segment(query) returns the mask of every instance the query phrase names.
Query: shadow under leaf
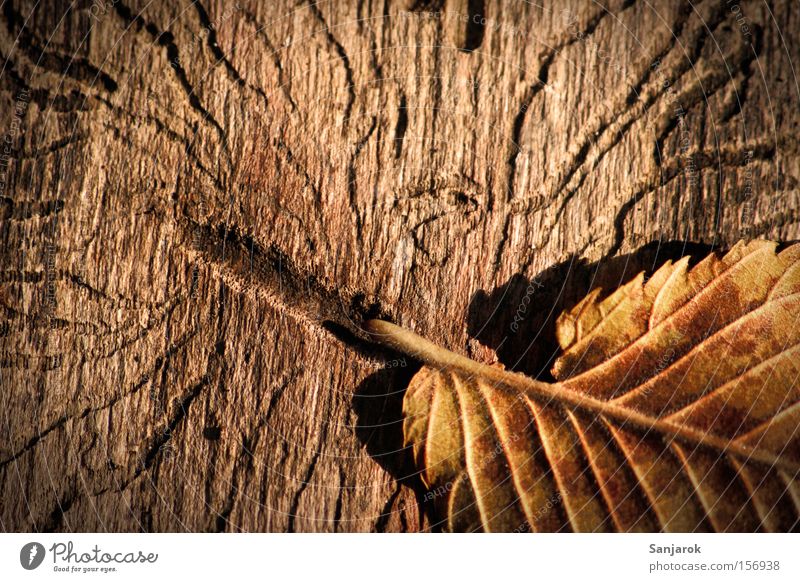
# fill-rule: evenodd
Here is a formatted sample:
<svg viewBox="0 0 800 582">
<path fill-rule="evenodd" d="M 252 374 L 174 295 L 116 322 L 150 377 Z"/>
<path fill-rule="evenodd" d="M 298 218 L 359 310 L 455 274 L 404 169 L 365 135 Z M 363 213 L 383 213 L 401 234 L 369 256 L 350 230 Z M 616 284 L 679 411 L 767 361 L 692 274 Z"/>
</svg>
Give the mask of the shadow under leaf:
<svg viewBox="0 0 800 582">
<path fill-rule="evenodd" d="M 414 493 L 419 508 L 420 520 L 426 514 L 432 522 L 432 507 L 426 497 L 426 490 L 413 461 L 411 448 L 403 445 L 403 422 L 402 405 L 405 392 L 412 378 L 420 368 L 420 364 L 404 356 L 396 355 L 395 359 L 388 360 L 390 367 L 383 368 L 371 374 L 359 384 L 353 396 L 352 403 L 357 419 L 355 432 L 357 438 L 372 458 L 399 483 L 410 488 Z M 391 366 L 399 362 L 403 365 Z"/>
<path fill-rule="evenodd" d="M 713 250 L 709 245 L 679 241 L 655 242 L 645 246 L 633 253 L 590 263 L 580 258 L 574 257 L 550 267 L 529 279 L 520 274 L 514 275 L 504 284 L 490 291 L 480 290 L 473 295 L 468 311 L 468 334 L 482 344 L 494 350 L 500 362 L 508 369 L 520 372 L 544 381 L 554 381 L 549 369 L 560 350 L 555 335 L 555 323 L 560 313 L 571 308 L 595 288 L 600 287 L 609 293 L 632 279 L 643 271 L 649 276 L 668 260 L 676 260 L 689 254 L 695 263 Z"/>
</svg>

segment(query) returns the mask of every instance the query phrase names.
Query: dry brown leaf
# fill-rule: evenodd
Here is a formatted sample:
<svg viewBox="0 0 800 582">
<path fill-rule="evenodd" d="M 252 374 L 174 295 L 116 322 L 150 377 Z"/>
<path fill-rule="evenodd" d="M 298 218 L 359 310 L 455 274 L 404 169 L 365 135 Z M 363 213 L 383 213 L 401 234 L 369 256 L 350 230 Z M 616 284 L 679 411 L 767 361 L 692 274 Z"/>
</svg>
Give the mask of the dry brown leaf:
<svg viewBox="0 0 800 582">
<path fill-rule="evenodd" d="M 412 379 L 404 400 L 404 434 L 435 506 L 452 531 L 794 531 L 800 524 L 800 244 L 777 253 L 775 242 L 757 241 L 737 245 L 723 257 L 713 254 L 689 270 L 687 259 L 665 265 L 647 280 L 641 275 L 603 299 L 596 290 L 557 321 L 557 338 L 563 350 L 552 371 L 558 382 L 549 384 L 457 355 L 393 324 L 372 319 L 365 327 L 381 341 L 426 363 Z"/>
</svg>

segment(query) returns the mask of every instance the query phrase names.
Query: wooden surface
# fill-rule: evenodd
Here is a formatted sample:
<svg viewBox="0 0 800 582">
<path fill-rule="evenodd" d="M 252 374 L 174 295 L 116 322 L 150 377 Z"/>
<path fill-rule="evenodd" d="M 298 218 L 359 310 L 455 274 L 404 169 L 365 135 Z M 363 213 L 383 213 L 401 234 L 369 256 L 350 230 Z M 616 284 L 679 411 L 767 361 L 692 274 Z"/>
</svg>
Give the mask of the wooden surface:
<svg viewBox="0 0 800 582">
<path fill-rule="evenodd" d="M 18 0 L 2 3 L 0 32 L 0 151 L 1 324 L 0 526 L 3 530 L 110 531 L 417 531 L 437 524 L 400 443 L 399 402 L 415 363 L 362 341 L 357 332 L 359 318 L 380 313 L 459 353 L 543 376 L 553 348 L 552 315 L 597 283 L 616 284 L 670 256 L 728 246 L 743 236 L 795 240 L 800 232 L 798 177 L 800 13 L 786 2 L 572 2 L 474 1 L 172 2 L 96 1 L 35 3 Z"/>
</svg>

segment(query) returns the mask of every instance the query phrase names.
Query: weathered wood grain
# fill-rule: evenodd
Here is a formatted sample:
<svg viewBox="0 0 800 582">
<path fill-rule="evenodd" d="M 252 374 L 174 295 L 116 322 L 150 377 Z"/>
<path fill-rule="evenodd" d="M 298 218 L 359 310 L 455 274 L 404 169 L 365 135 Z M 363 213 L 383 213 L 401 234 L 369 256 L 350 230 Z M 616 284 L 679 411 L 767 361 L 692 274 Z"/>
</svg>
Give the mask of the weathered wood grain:
<svg viewBox="0 0 800 582">
<path fill-rule="evenodd" d="M 592 284 L 596 269 L 632 276 L 660 242 L 683 241 L 723 248 L 742 238 L 796 239 L 800 231 L 797 78 L 799 14 L 785 2 L 696 2 L 495 2 L 359 0 L 339 2 L 101 1 L 40 3 L 20 0 L 3 3 L 0 25 L 0 129 L 8 149 L 0 166 L 0 306 L 1 312 L 0 526 L 4 530 L 417 531 L 433 524 L 398 446 L 397 396 L 413 365 L 363 343 L 352 333 L 360 317 L 371 312 L 391 317 L 442 345 L 479 359 L 545 358 L 529 336 L 511 348 L 483 329 L 492 315 L 512 319 L 531 277 L 544 285 L 526 319 L 540 325 L 552 307 L 578 295 L 559 292 L 575 257 L 586 261 L 576 286 Z"/>
</svg>

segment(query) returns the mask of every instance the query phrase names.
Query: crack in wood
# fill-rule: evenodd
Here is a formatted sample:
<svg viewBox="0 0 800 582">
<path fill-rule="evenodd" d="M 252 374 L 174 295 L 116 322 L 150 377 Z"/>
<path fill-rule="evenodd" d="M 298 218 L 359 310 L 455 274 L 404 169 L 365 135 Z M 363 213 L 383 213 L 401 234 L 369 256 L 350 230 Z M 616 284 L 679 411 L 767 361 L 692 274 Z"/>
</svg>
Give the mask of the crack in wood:
<svg viewBox="0 0 800 582">
<path fill-rule="evenodd" d="M 19 74 L 15 67 L 15 63 L 0 50 L 0 59 L 5 65 L 3 76 L 6 86 L 1 88 L 17 93 L 25 92 L 29 94 L 31 102 L 36 104 L 40 110 L 61 113 L 77 111 L 87 111 L 89 108 L 87 104 L 88 96 L 75 89 L 70 90 L 68 94 L 53 93 L 45 88 L 33 87 Z"/>
<path fill-rule="evenodd" d="M 71 508 L 78 496 L 75 491 L 70 491 L 63 497 L 57 497 L 55 506 L 42 526 L 40 531 L 43 533 L 52 533 L 60 530 L 65 522 L 65 515 Z"/>
<path fill-rule="evenodd" d="M 333 520 L 334 532 L 338 532 L 342 517 L 343 499 L 345 491 L 348 489 L 345 485 L 346 481 L 346 475 L 344 470 L 340 465 L 339 470 L 339 483 L 337 497 L 335 504 Z"/>
<path fill-rule="evenodd" d="M 258 420 L 252 428 L 249 434 L 242 437 L 242 447 L 234 465 L 228 494 L 222 508 L 215 519 L 215 530 L 219 532 L 226 531 L 229 525 L 233 525 L 229 519 L 240 492 L 240 477 L 242 473 L 253 472 L 253 454 L 258 442 L 261 429 L 268 425 L 273 414 L 286 390 L 304 370 L 304 366 L 298 366 L 293 368 L 282 377 L 277 383 L 277 387 L 272 391 L 266 411 L 259 416 Z M 261 407 L 261 392 L 257 396 L 256 410 Z"/>
<path fill-rule="evenodd" d="M 134 26 L 135 30 L 145 30 L 157 44 L 165 49 L 167 58 L 173 71 L 191 106 L 200 116 L 203 121 L 210 124 L 216 131 L 218 135 L 229 166 L 232 166 L 227 139 L 227 133 L 206 107 L 204 106 L 189 79 L 186 70 L 180 62 L 179 51 L 173 34 L 169 30 L 162 31 L 158 29 L 154 23 L 146 21 L 140 14 L 134 16 L 131 9 L 121 1 L 114 1 L 114 7 L 118 15 L 130 26 Z"/>
<path fill-rule="evenodd" d="M 651 175 L 642 180 L 640 185 L 630 194 L 617 212 L 614 218 L 614 232 L 612 244 L 604 256 L 605 259 L 612 257 L 621 249 L 625 239 L 625 232 L 624 227 L 628 216 L 639 202 L 648 194 L 662 188 L 681 176 L 683 168 L 679 159 L 673 158 L 661 164 L 658 174 Z M 693 160 L 697 173 L 707 168 L 720 167 L 742 167 L 748 164 L 752 159 L 763 160 L 772 160 L 776 152 L 776 145 L 769 143 L 757 143 L 749 150 L 736 150 L 694 151 L 687 153 Z"/>
<path fill-rule="evenodd" d="M 327 40 L 334 49 L 342 63 L 345 72 L 346 82 L 347 100 L 344 111 L 343 130 L 346 130 L 351 116 L 353 106 L 356 100 L 354 74 L 349 57 L 344 47 L 332 32 L 321 11 L 316 0 L 307 0 L 307 4 L 313 16 L 322 24 Z"/>
<path fill-rule="evenodd" d="M 319 459 L 321 455 L 321 451 L 326 441 L 328 430 L 330 423 L 326 422 L 322 424 L 317 446 L 298 489 L 294 495 L 288 513 L 288 519 L 287 532 L 291 533 L 295 531 L 295 521 L 298 516 L 299 504 L 303 493 L 307 488 L 314 474 Z"/>
<path fill-rule="evenodd" d="M 210 18 L 208 13 L 200 0 L 197 0 L 192 3 L 198 15 L 201 25 L 207 32 L 207 46 L 219 63 L 223 64 L 227 72 L 236 84 L 240 86 L 245 86 L 246 82 L 239 72 L 233 65 L 224 53 L 218 43 L 216 30 Z M 260 93 L 266 101 L 266 95 L 262 90 Z"/>
<path fill-rule="evenodd" d="M 274 142 L 278 151 L 283 155 L 283 160 L 303 178 L 305 186 L 311 189 L 315 203 L 314 207 L 320 220 L 322 220 L 321 210 L 322 204 L 322 194 L 319 188 L 305 166 L 299 160 L 290 147 L 282 138 L 278 138 Z M 311 243 L 313 248 L 313 240 Z"/>
<path fill-rule="evenodd" d="M 484 38 L 487 19 L 486 12 L 486 5 L 485 0 L 467 0 L 461 2 L 461 5 L 466 4 L 466 9 L 463 16 L 466 21 L 464 24 L 463 37 L 460 35 L 456 44 L 461 51 L 468 53 L 472 52 L 480 48 Z"/>
<path fill-rule="evenodd" d="M 210 18 L 208 13 L 199 0 L 195 0 L 193 4 L 198 14 L 199 19 L 203 28 L 207 30 L 207 46 L 218 63 L 222 63 L 231 79 L 240 87 L 245 87 L 255 92 L 263 99 L 265 104 L 269 105 L 269 98 L 266 92 L 262 88 L 247 81 L 235 67 L 222 50 L 218 43 L 216 30 Z M 293 101 L 289 101 L 294 105 Z"/>
<path fill-rule="evenodd" d="M 592 160 L 592 168 L 596 167 L 606 154 L 620 144 L 635 122 L 642 118 L 658 101 L 673 83 L 691 69 L 709 35 L 713 33 L 724 17 L 724 9 L 720 8 L 701 30 L 692 43 L 688 45 L 691 62 L 681 61 L 676 69 L 670 73 L 671 80 L 669 84 L 650 94 L 645 101 L 637 107 L 637 101 L 644 86 L 650 79 L 655 69 L 652 65 L 647 67 L 625 99 L 624 106 L 613 115 L 605 119 L 597 114 L 587 123 L 588 129 L 579 137 L 577 152 L 566 165 L 566 169 L 561 175 L 548 200 L 561 200 L 553 222 L 560 221 L 567 206 L 583 184 L 589 171 L 582 171 L 577 184 L 563 192 L 588 159 L 588 155 L 592 146 L 599 147 L 599 151 Z M 658 64 L 678 44 L 678 35 L 682 33 L 691 11 L 691 6 L 684 4 L 679 9 L 667 46 L 659 52 L 653 62 Z M 514 212 L 524 213 L 529 210 L 530 200 L 522 198 L 516 201 Z M 549 243 L 551 229 L 547 229 L 543 246 Z M 604 137 L 611 131 L 611 139 Z M 549 207 L 552 202 L 548 202 L 545 207 Z M 680 45 L 685 51 L 687 47 Z"/>
<path fill-rule="evenodd" d="M 403 143 L 408 124 L 408 111 L 406 94 L 401 89 L 400 103 L 398 107 L 397 119 L 394 132 L 395 152 L 395 159 L 399 159 L 402 153 Z"/>
<path fill-rule="evenodd" d="M 154 463 L 165 444 L 171 440 L 177 427 L 187 418 L 190 406 L 208 384 L 208 377 L 205 377 L 191 387 L 174 403 L 171 416 L 161 429 L 157 429 L 156 433 L 145 446 L 144 452 L 140 459 L 140 465 L 128 483 L 134 481 L 139 475 L 148 470 Z M 120 490 L 126 489 L 124 485 Z"/>
<path fill-rule="evenodd" d="M 164 135 L 171 140 L 182 147 L 189 161 L 205 176 L 209 179 L 214 187 L 220 192 L 228 191 L 217 173 L 214 173 L 203 164 L 195 151 L 194 142 L 170 128 L 160 119 L 151 115 L 139 115 L 124 108 L 116 105 L 105 99 L 97 97 L 96 101 L 109 108 L 112 112 L 126 117 L 131 121 L 144 123 L 153 126 L 157 132 Z M 123 141 L 130 146 L 142 149 L 141 145 L 128 138 L 118 126 L 104 123 L 104 127 L 110 131 L 115 137 Z M 197 133 L 197 126 L 196 123 L 190 128 L 196 139 Z"/>
<path fill-rule="evenodd" d="M 65 199 L 45 200 L 29 199 L 17 201 L 9 197 L 4 196 L 0 196 L 0 220 L 24 221 L 36 218 L 47 218 L 63 211 L 65 202 Z M 0 281 L 2 281 L 2 275 L 0 275 Z"/>
<path fill-rule="evenodd" d="M 143 374 L 130 390 L 114 395 L 105 402 L 97 406 L 84 408 L 81 412 L 72 411 L 65 414 L 30 438 L 24 446 L 4 460 L 0 461 L 0 470 L 4 470 L 6 466 L 15 461 L 23 455 L 33 449 L 42 440 L 55 430 L 65 426 L 67 422 L 74 420 L 80 420 L 96 413 L 110 408 L 123 399 L 135 395 L 155 376 L 162 367 L 165 361 L 184 347 L 198 334 L 197 330 L 193 330 L 174 343 L 163 353 L 156 357 L 154 366 L 151 370 Z"/>
<path fill-rule="evenodd" d="M 348 192 L 348 197 L 351 211 L 355 217 L 356 235 L 360 241 L 363 233 L 363 219 L 358 207 L 356 163 L 363 149 L 373 134 L 377 126 L 377 117 L 373 116 L 369 129 L 359 140 L 356 145 L 347 168 Z"/>
<path fill-rule="evenodd" d="M 512 124 L 511 149 L 507 163 L 508 169 L 506 180 L 506 202 L 517 202 L 512 208 L 513 213 L 519 212 L 521 207 L 526 207 L 525 202 L 526 198 L 516 199 L 515 192 L 515 183 L 517 168 L 517 160 L 522 149 L 520 145 L 522 132 L 526 118 L 535 97 L 545 89 L 549 80 L 549 71 L 556 57 L 569 47 L 593 34 L 603 20 L 610 12 L 603 8 L 596 13 L 588 22 L 584 29 L 577 34 L 572 35 L 566 40 L 553 47 L 548 47 L 540 57 L 540 63 L 536 81 L 528 88 Z M 504 220 L 501 237 L 496 245 L 494 256 L 494 274 L 499 269 L 508 239 L 508 231 L 511 219 L 508 215 Z M 567 172 L 567 176 L 562 179 L 562 183 L 568 182 L 571 177 L 585 161 L 590 144 L 587 140 L 572 161 L 572 170 Z M 620 13 L 631 6 L 627 3 L 622 6 Z"/>
<path fill-rule="evenodd" d="M 265 30 L 266 26 L 260 23 L 254 14 L 241 6 L 242 13 L 247 21 L 254 25 L 256 29 L 255 33 L 264 43 L 267 47 L 267 51 L 278 74 L 277 80 L 281 91 L 285 98 L 288 102 L 293 112 L 298 112 L 298 106 L 292 95 L 290 83 L 292 77 L 286 77 L 280 54 L 280 49 L 276 49 Z"/>
<path fill-rule="evenodd" d="M 402 490 L 402 486 L 399 482 L 395 482 L 395 488 L 393 492 L 386 502 L 378 517 L 378 518 L 373 526 L 372 531 L 377 533 L 381 533 L 385 532 L 390 519 L 393 513 L 392 508 L 397 500 Z"/>
<path fill-rule="evenodd" d="M 740 42 L 732 54 L 722 56 L 726 65 L 725 69 L 715 68 L 705 71 L 699 80 L 682 91 L 679 95 L 675 96 L 671 107 L 664 111 L 656 122 L 656 137 L 654 142 L 653 155 L 654 160 L 658 165 L 660 162 L 665 140 L 679 124 L 685 121 L 685 117 L 695 105 L 705 102 L 731 80 L 731 71 L 727 63 L 732 63 L 738 71 L 745 71 L 758 56 L 757 52 L 750 50 L 751 45 Z"/>
<path fill-rule="evenodd" d="M 636 101 L 630 101 L 631 93 L 639 97 L 639 91 L 651 77 L 654 70 L 652 66 L 646 68 L 644 73 L 626 99 L 623 108 L 605 121 L 597 117 L 589 124 L 590 130 L 583 135 L 584 140 L 577 153 L 570 162 L 566 173 L 554 191 L 554 197 L 562 197 L 554 222 L 560 221 L 568 204 L 584 183 L 589 171 L 596 168 L 605 155 L 621 143 L 635 122 L 642 118 L 658 101 L 661 96 L 666 94 L 673 83 L 694 67 L 695 62 L 698 58 L 707 39 L 722 21 L 724 16 L 724 9 L 720 8 L 708 22 L 704 22 L 699 35 L 689 47 L 689 57 L 670 75 L 672 78 L 670 84 L 662 88 L 650 97 L 637 112 L 634 108 Z M 667 47 L 652 61 L 658 63 L 679 43 L 676 34 L 682 34 L 692 6 L 682 5 L 679 9 Z M 587 161 L 591 146 L 599 147 L 598 153 L 593 157 L 591 168 L 582 172 L 576 185 L 564 192 L 570 182 Z M 627 120 L 619 126 L 604 145 L 602 141 L 613 126 L 617 125 L 621 116 L 629 114 Z"/>
<path fill-rule="evenodd" d="M 589 123 L 590 129 L 583 135 L 592 136 L 600 132 L 595 142 L 600 144 L 597 153 L 591 159 L 591 166 L 589 170 L 581 169 L 590 157 L 585 151 L 583 157 L 577 156 L 571 161 L 567 174 L 570 178 L 561 180 L 562 186 L 556 190 L 555 196 L 550 198 L 561 200 L 552 222 L 556 224 L 561 221 L 568 205 L 585 181 L 590 170 L 596 167 L 606 154 L 620 144 L 635 122 L 642 118 L 670 89 L 675 82 L 693 68 L 702 51 L 705 43 L 724 19 L 725 13 L 724 6 L 720 6 L 712 15 L 696 32 L 686 46 L 681 45 L 684 50 L 688 50 L 689 55 L 687 59 L 680 59 L 675 69 L 666 74 L 670 81 L 660 85 L 659 89 L 651 93 L 640 106 L 630 105 L 626 98 L 626 105 L 621 111 L 605 122 L 598 116 L 595 121 Z M 520 201 L 512 211 L 525 214 L 528 210 L 525 199 Z M 550 241 L 553 229 L 548 227 L 544 232 L 543 242 L 538 246 L 546 246 Z M 566 187 L 580 169 L 579 182 L 564 193 Z M 677 44 L 677 40 L 673 40 L 665 51 L 670 52 Z M 683 30 L 685 24 L 679 16 L 677 29 Z M 686 90 L 687 94 L 699 87 L 702 94 L 702 82 L 692 88 Z M 650 78 L 652 71 L 649 66 L 642 79 Z M 645 81 L 641 79 L 637 86 L 643 86 Z M 721 75 L 712 70 L 709 75 Z M 721 85 L 717 85 L 713 91 L 719 90 Z M 594 128 L 598 120 L 601 124 Z M 666 113 L 673 114 L 671 109 Z M 605 137 L 613 129 L 609 137 Z M 591 140 L 584 142 L 591 144 Z"/>
<path fill-rule="evenodd" d="M 6 27 L 11 37 L 16 39 L 15 43 L 37 66 L 54 73 L 66 76 L 83 83 L 89 82 L 91 88 L 98 80 L 106 92 L 111 93 L 117 91 L 118 85 L 117 81 L 100 69 L 96 67 L 85 58 L 73 54 L 68 57 L 51 51 L 47 51 L 36 44 L 36 36 L 26 28 L 27 19 L 23 20 L 22 16 L 14 10 L 11 2 L 4 2 L 3 5 Z"/>
</svg>

